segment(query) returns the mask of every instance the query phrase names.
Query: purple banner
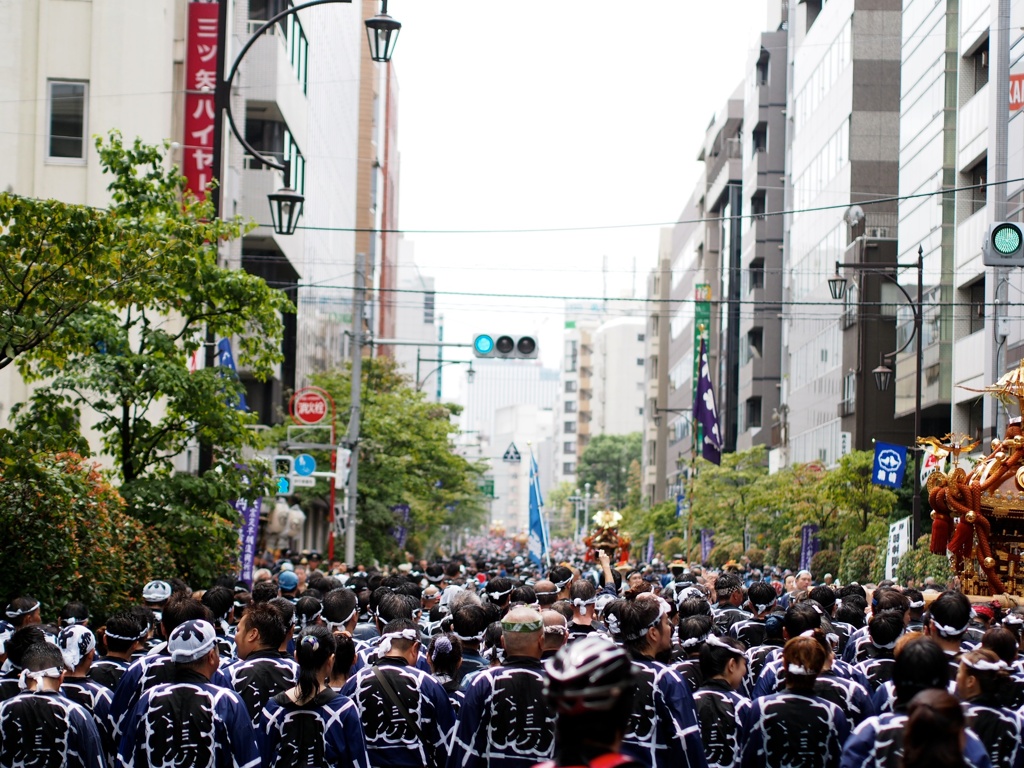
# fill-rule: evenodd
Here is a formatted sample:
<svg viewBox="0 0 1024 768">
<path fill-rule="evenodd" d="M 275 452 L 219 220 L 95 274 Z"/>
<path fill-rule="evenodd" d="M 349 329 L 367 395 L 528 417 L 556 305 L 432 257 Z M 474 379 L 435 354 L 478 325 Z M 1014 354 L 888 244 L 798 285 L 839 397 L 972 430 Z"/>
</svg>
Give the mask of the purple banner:
<svg viewBox="0 0 1024 768">
<path fill-rule="evenodd" d="M 407 536 L 407 526 L 411 508 L 407 505 L 395 505 L 390 510 L 395 514 L 396 522 L 392 529 L 392 533 L 399 548 L 404 548 Z"/>
<path fill-rule="evenodd" d="M 261 499 L 257 497 L 254 501 L 238 500 L 233 503 L 234 507 L 243 518 L 243 523 L 240 533 L 240 574 L 239 579 L 251 587 L 253 578 L 254 566 L 259 527 L 261 506 Z"/>
<path fill-rule="evenodd" d="M 652 531 L 649 536 L 647 547 L 646 557 L 646 561 L 648 564 L 651 563 L 654 557 L 655 547 L 655 536 Z"/>
<path fill-rule="evenodd" d="M 812 558 L 818 552 L 820 545 L 817 535 L 820 528 L 816 525 L 804 525 L 801 530 L 800 570 L 809 570 Z"/>
<path fill-rule="evenodd" d="M 715 545 L 713 536 L 714 532 L 713 529 L 702 529 L 700 534 L 701 536 L 701 558 L 702 562 L 707 562 L 711 551 Z"/>
</svg>

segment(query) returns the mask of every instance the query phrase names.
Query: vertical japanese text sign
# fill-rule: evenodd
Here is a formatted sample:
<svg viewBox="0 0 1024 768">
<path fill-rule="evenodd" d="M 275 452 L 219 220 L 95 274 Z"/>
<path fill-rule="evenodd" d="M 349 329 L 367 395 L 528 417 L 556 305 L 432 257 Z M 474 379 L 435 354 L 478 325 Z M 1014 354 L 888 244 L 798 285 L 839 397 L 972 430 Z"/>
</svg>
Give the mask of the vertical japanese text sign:
<svg viewBox="0 0 1024 768">
<path fill-rule="evenodd" d="M 218 76 L 217 67 L 218 39 L 218 3 L 206 2 L 190 2 L 188 6 L 188 23 L 185 77 L 185 126 L 182 171 L 188 182 L 188 188 L 201 200 L 206 199 L 206 188 L 216 174 L 213 164 L 214 155 L 215 89 Z"/>
</svg>

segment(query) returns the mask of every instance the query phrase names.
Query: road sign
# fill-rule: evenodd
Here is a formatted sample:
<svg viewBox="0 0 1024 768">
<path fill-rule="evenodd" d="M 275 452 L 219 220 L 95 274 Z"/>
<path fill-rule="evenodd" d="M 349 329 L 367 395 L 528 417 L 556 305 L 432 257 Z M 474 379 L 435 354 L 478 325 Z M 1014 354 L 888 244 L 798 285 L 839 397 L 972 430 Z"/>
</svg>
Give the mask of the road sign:
<svg viewBox="0 0 1024 768">
<path fill-rule="evenodd" d="M 311 487 L 316 485 L 316 478 L 307 476 L 295 476 L 291 478 L 293 487 Z"/>
<path fill-rule="evenodd" d="M 319 423 L 327 417 L 330 410 L 328 400 L 324 393 L 317 388 L 307 387 L 297 391 L 289 403 L 290 414 L 295 422 L 302 425 L 314 425 Z"/>
<path fill-rule="evenodd" d="M 294 474 L 305 477 L 312 475 L 316 468 L 316 461 L 310 454 L 299 454 L 294 461 Z"/>
<path fill-rule="evenodd" d="M 513 441 L 502 457 L 504 462 L 521 462 L 521 456 Z"/>
</svg>

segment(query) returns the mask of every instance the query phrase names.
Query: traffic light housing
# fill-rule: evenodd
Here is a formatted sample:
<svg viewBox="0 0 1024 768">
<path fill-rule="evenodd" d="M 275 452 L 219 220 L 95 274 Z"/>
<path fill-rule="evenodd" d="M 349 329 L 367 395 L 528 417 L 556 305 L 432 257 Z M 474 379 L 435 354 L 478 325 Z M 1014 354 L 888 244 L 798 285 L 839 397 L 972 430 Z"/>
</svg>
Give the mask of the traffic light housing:
<svg viewBox="0 0 1024 768">
<path fill-rule="evenodd" d="M 281 496 L 286 496 L 291 494 L 292 490 L 292 476 L 294 469 L 294 457 L 289 455 L 278 455 L 274 457 L 274 472 L 276 480 L 276 495 Z"/>
<path fill-rule="evenodd" d="M 983 262 L 985 266 L 1005 267 L 1012 266 L 1024 266 L 1024 225 L 1014 222 L 997 222 L 989 225 L 983 245 Z"/>
<path fill-rule="evenodd" d="M 536 338 L 528 335 L 522 336 L 479 334 L 474 337 L 473 346 L 474 356 L 479 358 L 526 359 L 536 359 L 538 355 L 538 346 Z"/>
</svg>

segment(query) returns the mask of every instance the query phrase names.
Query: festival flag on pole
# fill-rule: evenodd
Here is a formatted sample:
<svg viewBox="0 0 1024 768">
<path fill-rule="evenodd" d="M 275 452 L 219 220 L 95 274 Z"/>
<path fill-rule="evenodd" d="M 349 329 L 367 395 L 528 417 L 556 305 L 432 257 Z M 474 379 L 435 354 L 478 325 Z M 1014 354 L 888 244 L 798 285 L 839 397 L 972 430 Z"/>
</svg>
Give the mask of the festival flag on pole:
<svg viewBox="0 0 1024 768">
<path fill-rule="evenodd" d="M 539 567 L 544 567 L 544 561 L 548 554 L 548 541 L 547 532 L 543 522 L 542 515 L 543 501 L 539 483 L 539 472 L 537 463 L 531 448 L 529 505 L 529 526 L 528 549 L 530 559 Z"/>
<path fill-rule="evenodd" d="M 716 403 L 710 375 L 710 370 L 705 339 L 701 339 L 699 355 L 699 377 L 697 387 L 697 394 L 694 404 L 693 419 L 695 423 L 702 426 L 703 440 L 701 451 L 703 458 L 717 465 L 721 463 L 721 452 L 722 444 Z"/>
<path fill-rule="evenodd" d="M 230 339 L 224 338 L 218 342 L 217 349 L 218 365 L 225 368 L 229 369 L 233 374 L 232 378 L 237 381 L 237 370 L 231 347 Z M 246 400 L 244 388 L 237 393 L 237 400 L 234 400 L 235 396 L 232 397 L 232 405 L 236 410 L 249 411 Z"/>
</svg>

